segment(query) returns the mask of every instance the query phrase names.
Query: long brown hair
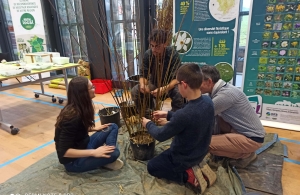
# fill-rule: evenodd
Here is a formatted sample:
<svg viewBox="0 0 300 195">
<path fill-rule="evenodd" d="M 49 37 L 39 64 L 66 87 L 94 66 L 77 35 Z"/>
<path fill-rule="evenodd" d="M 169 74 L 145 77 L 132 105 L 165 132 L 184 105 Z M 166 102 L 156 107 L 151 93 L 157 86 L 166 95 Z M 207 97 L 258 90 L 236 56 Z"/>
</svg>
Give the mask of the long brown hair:
<svg viewBox="0 0 300 195">
<path fill-rule="evenodd" d="M 89 94 L 88 83 L 88 79 L 85 77 L 75 77 L 70 81 L 68 90 L 67 95 L 68 99 L 67 104 L 61 111 L 58 117 L 56 122 L 55 127 L 60 127 L 61 123 L 69 120 L 75 117 L 79 117 L 82 121 L 84 125 L 87 130 L 95 126 L 94 115 L 94 106 Z"/>
</svg>

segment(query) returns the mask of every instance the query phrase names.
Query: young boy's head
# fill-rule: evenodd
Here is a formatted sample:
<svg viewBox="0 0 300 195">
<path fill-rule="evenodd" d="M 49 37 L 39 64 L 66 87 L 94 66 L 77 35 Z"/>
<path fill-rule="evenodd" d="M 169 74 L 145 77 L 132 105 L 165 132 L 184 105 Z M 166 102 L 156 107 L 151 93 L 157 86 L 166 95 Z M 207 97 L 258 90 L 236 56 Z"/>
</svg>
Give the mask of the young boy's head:
<svg viewBox="0 0 300 195">
<path fill-rule="evenodd" d="M 184 84 L 189 86 L 192 90 L 196 90 L 199 89 L 199 91 L 203 80 L 203 76 L 202 72 L 200 68 L 197 64 L 193 63 L 188 63 L 183 65 L 178 69 L 176 78 L 178 82 L 178 83 L 178 88 L 180 87 L 179 84 L 180 85 Z"/>
<path fill-rule="evenodd" d="M 158 56 L 162 55 L 166 46 L 167 36 L 167 32 L 164 30 L 160 29 L 156 29 L 152 31 L 149 37 L 150 47 L 152 51 L 153 55 Z"/>
</svg>

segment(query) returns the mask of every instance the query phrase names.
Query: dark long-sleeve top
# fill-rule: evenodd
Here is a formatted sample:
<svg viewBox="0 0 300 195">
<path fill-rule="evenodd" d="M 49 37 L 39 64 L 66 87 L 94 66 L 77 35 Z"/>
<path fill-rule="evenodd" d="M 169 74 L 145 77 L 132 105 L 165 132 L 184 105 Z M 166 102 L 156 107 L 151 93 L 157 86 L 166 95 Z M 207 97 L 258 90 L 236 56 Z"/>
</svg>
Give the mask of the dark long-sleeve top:
<svg viewBox="0 0 300 195">
<path fill-rule="evenodd" d="M 86 149 L 88 144 L 90 140 L 90 138 L 88 134 L 88 130 L 84 127 L 82 120 L 78 117 L 76 117 L 68 121 L 63 122 L 60 126 L 61 127 L 55 129 L 55 135 L 54 139 L 57 153 L 59 160 L 60 164 L 66 164 L 76 160 L 76 158 L 72 158 L 64 157 L 65 154 L 67 150 L 71 148 L 74 149 Z"/>
<path fill-rule="evenodd" d="M 145 78 L 148 79 L 151 83 L 157 87 L 160 87 L 171 82 L 171 80 L 175 79 L 176 77 L 176 72 L 178 68 L 179 68 L 181 64 L 180 57 L 177 51 L 172 47 L 166 47 L 163 55 L 164 59 L 162 60 L 157 60 L 155 56 L 152 54 L 152 50 L 150 49 L 145 52 L 143 59 L 143 64 L 140 68 L 140 75 Z M 161 84 L 157 82 L 161 79 Z M 163 62 L 163 65 L 158 62 Z M 161 75 L 158 74 L 160 73 Z"/>
<path fill-rule="evenodd" d="M 201 162 L 207 153 L 208 151 L 214 125 L 214 109 L 212 100 L 207 96 L 202 96 L 194 100 L 189 101 L 187 105 L 184 108 L 174 112 L 169 111 L 167 117 L 169 121 L 165 126 L 161 127 L 157 127 L 152 121 L 147 123 L 146 127 L 148 131 L 156 140 L 160 141 L 164 141 L 173 137 L 174 137 L 170 147 L 171 152 L 173 159 L 175 162 L 184 164 L 187 167 L 191 167 Z"/>
</svg>

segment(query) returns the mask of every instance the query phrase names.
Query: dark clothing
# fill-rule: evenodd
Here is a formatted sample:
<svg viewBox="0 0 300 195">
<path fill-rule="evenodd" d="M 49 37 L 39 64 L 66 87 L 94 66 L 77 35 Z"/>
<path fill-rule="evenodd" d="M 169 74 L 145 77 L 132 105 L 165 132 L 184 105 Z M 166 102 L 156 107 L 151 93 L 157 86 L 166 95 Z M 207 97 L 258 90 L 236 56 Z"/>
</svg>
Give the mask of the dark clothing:
<svg viewBox="0 0 300 195">
<path fill-rule="evenodd" d="M 145 78 L 150 82 L 148 82 L 150 90 L 152 91 L 158 88 L 166 85 L 170 83 L 174 79 L 176 79 L 176 72 L 178 68 L 179 68 L 181 64 L 179 55 L 174 48 L 170 47 L 166 47 L 166 48 L 161 60 L 156 57 L 152 54 L 152 50 L 150 49 L 145 52 L 143 60 L 143 64 L 140 68 L 140 73 L 141 77 Z M 132 88 L 131 93 L 132 100 L 134 101 L 136 106 L 138 110 L 141 109 L 141 105 L 144 105 L 144 100 L 146 103 L 146 108 L 154 109 L 154 97 L 150 94 L 146 94 L 140 93 L 140 87 L 141 86 L 137 85 Z M 169 97 L 172 99 L 171 105 L 172 107 L 172 111 L 176 111 L 184 107 L 185 103 L 176 86 L 175 88 L 169 90 L 167 94 L 162 94 L 159 98 L 160 101 L 162 101 Z M 146 98 L 146 100 L 143 99 Z"/>
<path fill-rule="evenodd" d="M 140 107 L 141 102 L 143 106 L 144 97 L 145 98 L 146 98 L 145 102 L 146 104 L 146 108 L 154 109 L 154 102 L 156 101 L 154 97 L 150 94 L 146 94 L 140 93 L 140 86 L 139 84 L 137 85 L 131 89 L 131 96 L 133 101 L 134 101 L 137 108 L 140 109 L 141 105 Z M 163 101 L 164 100 L 167 98 L 171 98 L 172 102 L 171 103 L 172 111 L 174 112 L 184 107 L 185 104 L 184 99 L 179 92 L 177 87 L 174 87 L 174 88 L 168 91 L 167 95 L 163 95 L 159 97 L 159 100 Z M 158 88 L 150 83 L 149 86 L 150 90 L 152 91 Z"/>
<path fill-rule="evenodd" d="M 164 141 L 173 137 L 174 137 L 170 147 L 170 153 L 172 161 L 175 165 L 179 164 L 183 167 L 189 168 L 198 164 L 203 160 L 208 151 L 214 125 L 214 109 L 212 101 L 208 96 L 202 96 L 194 100 L 189 101 L 187 105 L 183 108 L 174 113 L 175 112 L 168 112 L 167 118 L 169 121 L 166 125 L 162 127 L 158 127 L 152 122 L 148 122 L 146 126 L 148 131 L 156 140 L 160 141 Z M 156 158 L 149 161 L 156 161 Z M 156 170 L 159 171 L 164 171 L 162 170 Z M 182 170 L 180 170 L 183 174 Z"/>
<path fill-rule="evenodd" d="M 76 117 L 68 121 L 63 122 L 60 127 L 55 129 L 55 135 L 54 139 L 56 147 L 58 157 L 61 164 L 65 164 L 76 160 L 76 158 L 70 158 L 64 157 L 65 154 L 67 150 L 71 148 L 76 149 L 86 149 L 88 144 L 90 140 L 90 138 L 88 134 L 88 130 L 84 127 L 82 120 L 78 117 Z"/>
<path fill-rule="evenodd" d="M 157 156 L 153 159 L 149 161 L 147 165 L 147 169 L 150 175 L 152 175 L 158 178 L 164 178 L 182 184 L 186 183 L 188 179 L 188 175 L 186 172 L 186 170 L 191 167 L 187 167 L 181 163 L 175 162 L 174 163 L 170 149 L 167 149 L 159 155 Z"/>
<path fill-rule="evenodd" d="M 179 67 L 181 64 L 180 58 L 178 52 L 172 47 L 166 47 L 164 53 L 162 57 L 163 59 L 161 60 L 156 57 L 152 54 L 152 50 L 150 49 L 145 52 L 143 59 L 143 64 L 140 68 L 140 75 L 145 78 L 157 87 L 160 87 L 170 83 L 172 79 L 176 79 L 176 72 Z M 160 63 L 164 63 L 162 67 Z"/>
<path fill-rule="evenodd" d="M 90 149 L 95 149 L 105 144 L 109 146 L 116 146 L 117 142 L 118 131 L 118 127 L 116 124 L 112 124 L 108 127 L 100 131 L 94 133 L 91 137 L 88 134 L 88 130 L 84 126 L 82 121 L 79 117 L 75 117 L 69 121 L 61 122 L 60 127 L 55 129 L 55 135 L 54 139 L 59 162 L 64 165 L 67 171 L 74 172 L 83 172 L 96 169 L 100 167 L 113 162 L 119 157 L 120 153 L 118 147 L 111 153 L 109 158 L 97 158 L 92 156 L 79 158 L 73 158 L 63 157 L 68 149 L 83 149 L 81 150 Z"/>
</svg>

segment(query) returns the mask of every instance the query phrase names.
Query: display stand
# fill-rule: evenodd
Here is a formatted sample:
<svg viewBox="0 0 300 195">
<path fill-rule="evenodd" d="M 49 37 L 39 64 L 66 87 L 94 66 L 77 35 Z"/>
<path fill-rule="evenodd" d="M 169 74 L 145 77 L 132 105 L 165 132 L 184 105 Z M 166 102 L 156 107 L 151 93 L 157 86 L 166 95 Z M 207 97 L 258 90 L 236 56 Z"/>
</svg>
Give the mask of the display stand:
<svg viewBox="0 0 300 195">
<path fill-rule="evenodd" d="M 298 8 L 298 2 L 294 1 L 268 1 L 252 0 L 249 14 L 249 23 L 247 43 L 245 54 L 243 78 L 243 83 L 242 87 L 243 91 L 248 97 L 251 104 L 260 118 L 264 126 L 268 126 L 277 128 L 300 131 L 300 66 L 299 62 L 300 58 L 300 45 L 298 31 L 300 28 L 300 8 Z"/>
</svg>

